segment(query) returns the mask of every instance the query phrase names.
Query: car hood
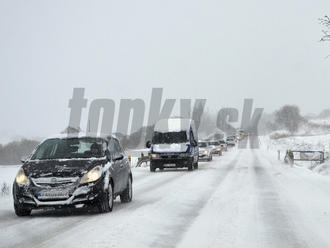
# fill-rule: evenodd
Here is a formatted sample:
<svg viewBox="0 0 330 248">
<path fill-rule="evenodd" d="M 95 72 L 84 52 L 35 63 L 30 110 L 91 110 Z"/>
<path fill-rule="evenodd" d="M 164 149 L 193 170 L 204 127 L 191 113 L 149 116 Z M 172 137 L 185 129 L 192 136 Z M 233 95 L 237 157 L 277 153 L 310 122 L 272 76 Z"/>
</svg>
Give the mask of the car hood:
<svg viewBox="0 0 330 248">
<path fill-rule="evenodd" d="M 188 148 L 189 145 L 186 143 L 180 143 L 176 144 L 154 144 L 153 147 L 153 152 L 163 153 L 172 152 L 186 152 Z"/>
<path fill-rule="evenodd" d="M 94 167 L 105 163 L 105 159 L 68 159 L 64 160 L 34 160 L 28 161 L 23 165 L 23 169 L 26 175 L 34 178 L 43 177 L 70 177 L 81 176 L 87 172 Z"/>
</svg>

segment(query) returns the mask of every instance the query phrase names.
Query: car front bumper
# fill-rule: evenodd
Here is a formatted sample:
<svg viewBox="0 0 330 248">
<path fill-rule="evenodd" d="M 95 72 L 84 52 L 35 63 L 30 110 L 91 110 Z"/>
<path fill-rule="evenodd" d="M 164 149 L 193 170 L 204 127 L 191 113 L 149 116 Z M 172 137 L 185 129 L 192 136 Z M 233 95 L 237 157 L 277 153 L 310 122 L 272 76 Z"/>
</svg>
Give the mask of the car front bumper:
<svg viewBox="0 0 330 248">
<path fill-rule="evenodd" d="M 199 154 L 199 160 L 206 160 L 210 159 L 210 154 Z"/>
<path fill-rule="evenodd" d="M 67 198 L 63 199 L 58 199 L 58 198 L 43 200 L 45 199 L 39 199 L 38 195 L 41 190 L 47 190 L 46 188 L 33 186 L 20 186 L 14 183 L 13 188 L 13 193 L 14 203 L 20 205 L 25 208 L 35 209 L 52 208 L 60 209 L 63 208 L 68 208 L 72 207 L 75 208 L 79 205 L 92 205 L 98 201 L 104 188 L 104 183 L 100 180 L 96 182 L 83 185 L 78 185 L 74 187 L 71 184 L 68 189 L 62 186 L 62 189 L 71 190 L 71 192 Z"/>
</svg>

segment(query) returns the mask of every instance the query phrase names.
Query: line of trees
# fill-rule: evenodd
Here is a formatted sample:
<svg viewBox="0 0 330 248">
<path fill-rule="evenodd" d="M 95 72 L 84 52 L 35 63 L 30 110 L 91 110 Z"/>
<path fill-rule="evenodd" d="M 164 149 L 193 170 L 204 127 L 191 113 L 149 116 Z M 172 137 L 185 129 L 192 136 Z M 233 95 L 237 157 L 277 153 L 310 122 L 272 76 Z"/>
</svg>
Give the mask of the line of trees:
<svg viewBox="0 0 330 248">
<path fill-rule="evenodd" d="M 9 143 L 5 145 L 0 145 L 0 164 L 2 165 L 6 165 L 19 164 L 21 158 L 31 154 L 31 153 L 39 143 L 39 141 L 31 140 L 27 139 L 23 139 L 19 141 L 14 141 Z"/>
</svg>

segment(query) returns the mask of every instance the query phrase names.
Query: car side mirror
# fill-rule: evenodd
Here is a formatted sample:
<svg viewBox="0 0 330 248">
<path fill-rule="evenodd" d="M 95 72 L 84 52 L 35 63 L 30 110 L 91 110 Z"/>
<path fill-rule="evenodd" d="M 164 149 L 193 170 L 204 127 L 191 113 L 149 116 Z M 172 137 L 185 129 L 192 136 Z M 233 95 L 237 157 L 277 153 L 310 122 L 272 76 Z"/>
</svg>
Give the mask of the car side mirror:
<svg viewBox="0 0 330 248">
<path fill-rule="evenodd" d="M 114 157 L 114 161 L 121 160 L 125 157 L 124 156 L 123 154 L 120 154 Z"/>
<path fill-rule="evenodd" d="M 105 153 L 105 155 L 108 161 L 110 162 L 111 160 L 111 155 L 109 150 L 106 150 Z"/>
<path fill-rule="evenodd" d="M 151 148 L 151 141 L 147 141 L 146 144 L 146 148 Z"/>
<path fill-rule="evenodd" d="M 28 160 L 28 156 L 25 156 L 20 159 L 20 160 L 23 164 Z"/>
</svg>

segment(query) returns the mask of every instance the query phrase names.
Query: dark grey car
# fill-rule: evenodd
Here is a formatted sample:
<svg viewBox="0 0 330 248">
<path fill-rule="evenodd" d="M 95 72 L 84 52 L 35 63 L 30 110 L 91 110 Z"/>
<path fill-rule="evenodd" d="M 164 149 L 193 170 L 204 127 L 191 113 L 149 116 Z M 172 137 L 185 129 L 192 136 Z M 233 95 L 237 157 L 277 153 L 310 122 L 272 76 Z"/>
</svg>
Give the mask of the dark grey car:
<svg viewBox="0 0 330 248">
<path fill-rule="evenodd" d="M 69 137 L 66 135 L 47 139 L 38 146 L 29 159 L 24 162 L 17 175 L 13 185 L 13 193 L 15 213 L 19 216 L 30 215 L 32 209 L 54 208 L 57 209 L 61 208 L 97 206 L 100 212 L 107 212 L 112 211 L 114 199 L 119 195 L 122 202 L 130 202 L 132 199 L 132 175 L 128 160 L 125 156 L 124 152 L 117 139 L 111 136 L 98 137 L 86 136 Z"/>
</svg>

